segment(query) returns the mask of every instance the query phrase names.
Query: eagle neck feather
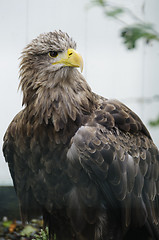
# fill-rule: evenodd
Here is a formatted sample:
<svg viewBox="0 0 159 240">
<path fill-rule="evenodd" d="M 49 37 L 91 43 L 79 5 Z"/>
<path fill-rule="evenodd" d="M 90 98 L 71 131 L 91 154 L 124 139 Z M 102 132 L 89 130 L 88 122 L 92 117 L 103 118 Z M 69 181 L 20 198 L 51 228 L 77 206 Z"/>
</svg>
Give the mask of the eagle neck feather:
<svg viewBox="0 0 159 240">
<path fill-rule="evenodd" d="M 65 70 L 60 76 L 59 72 L 42 75 L 36 77 L 37 81 L 34 77 L 34 87 L 29 86 L 27 90 L 28 92 L 24 91 L 24 96 L 27 100 L 27 95 L 31 96 L 32 100 L 27 103 L 28 112 L 31 118 L 34 116 L 34 122 L 41 124 L 43 123 L 48 124 L 52 123 L 56 132 L 60 131 L 62 129 L 66 126 L 68 122 L 76 120 L 83 117 L 84 115 L 88 115 L 92 112 L 95 101 L 95 97 L 87 83 L 83 77 L 76 69 L 68 68 L 66 74 Z"/>
</svg>

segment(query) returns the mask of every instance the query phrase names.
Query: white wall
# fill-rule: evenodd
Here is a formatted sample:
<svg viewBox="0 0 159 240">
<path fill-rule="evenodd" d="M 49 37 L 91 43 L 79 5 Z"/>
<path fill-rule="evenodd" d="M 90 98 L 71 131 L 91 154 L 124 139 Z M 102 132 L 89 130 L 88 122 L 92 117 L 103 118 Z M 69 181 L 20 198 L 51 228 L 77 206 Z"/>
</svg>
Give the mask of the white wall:
<svg viewBox="0 0 159 240">
<path fill-rule="evenodd" d="M 158 81 L 159 73 L 159 43 L 154 43 L 150 46 L 145 46 L 140 42 L 136 50 L 128 51 L 122 43 L 120 36 L 120 28 L 123 27 L 113 20 L 104 17 L 102 13 L 101 9 L 95 8 L 88 9 L 88 4 L 89 0 L 24 0 L 0 0 L 0 68 L 0 110 L 1 114 L 0 143 L 0 147 L 2 147 L 2 139 L 7 127 L 15 115 L 21 108 L 21 93 L 17 91 L 19 82 L 18 75 L 18 68 L 20 52 L 29 41 L 40 33 L 60 29 L 67 32 L 77 41 L 78 47 L 78 51 L 82 54 L 85 63 L 84 68 L 84 75 L 94 91 L 108 98 L 116 98 L 123 101 L 137 113 L 143 120 L 152 134 L 155 143 L 159 146 L 159 129 L 152 129 L 147 124 L 149 120 L 155 118 L 159 112 L 159 101 L 146 102 L 137 101 L 146 98 L 150 98 L 155 95 L 159 95 L 159 85 Z M 147 0 L 144 15 L 141 11 L 141 7 L 144 1 L 142 0 L 114 0 L 114 2 L 122 3 L 126 6 L 130 7 L 134 12 L 147 20 L 155 23 L 156 27 L 159 31 L 159 0 Z M 11 184 L 11 179 L 1 151 L 0 156 L 0 184 Z M 129 22 L 131 20 L 127 16 L 124 20 Z"/>
</svg>

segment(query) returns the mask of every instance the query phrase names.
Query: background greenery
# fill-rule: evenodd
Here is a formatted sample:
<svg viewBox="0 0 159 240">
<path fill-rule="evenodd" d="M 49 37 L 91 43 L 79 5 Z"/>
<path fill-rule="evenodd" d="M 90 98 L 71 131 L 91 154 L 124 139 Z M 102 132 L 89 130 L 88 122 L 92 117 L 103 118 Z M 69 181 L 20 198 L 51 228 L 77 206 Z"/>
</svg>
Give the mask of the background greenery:
<svg viewBox="0 0 159 240">
<path fill-rule="evenodd" d="M 127 49 L 131 50 L 136 48 L 137 44 L 139 40 L 145 41 L 143 42 L 148 45 L 149 44 L 153 41 L 155 41 L 159 42 L 159 34 L 155 29 L 155 28 L 152 23 L 148 22 L 145 22 L 129 9 L 107 0 L 91 0 L 90 3 L 90 7 L 101 7 L 103 12 L 106 17 L 111 18 L 112 18 L 122 24 L 121 30 L 120 31 L 120 35 L 123 40 L 123 43 Z M 158 126 L 159 128 L 159 113 L 155 120 L 150 119 L 149 124 L 150 126 L 154 127 Z M 131 24 L 126 23 L 123 19 L 123 15 L 127 15 L 132 19 L 133 23 Z M 142 11 L 144 11 L 145 6 L 145 2 L 143 2 Z M 155 97 L 156 99 L 155 95 L 150 101 Z M 159 96 L 157 96 L 158 98 L 159 100 Z"/>
</svg>

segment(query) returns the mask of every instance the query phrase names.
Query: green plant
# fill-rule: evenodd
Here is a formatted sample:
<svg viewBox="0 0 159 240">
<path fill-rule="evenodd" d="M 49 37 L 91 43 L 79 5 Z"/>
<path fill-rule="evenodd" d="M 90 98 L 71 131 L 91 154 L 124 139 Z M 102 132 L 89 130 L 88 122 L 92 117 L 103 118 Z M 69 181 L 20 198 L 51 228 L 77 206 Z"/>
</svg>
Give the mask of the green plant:
<svg viewBox="0 0 159 240">
<path fill-rule="evenodd" d="M 137 16 L 129 9 L 123 6 L 120 6 L 114 2 L 114 3 L 109 0 L 90 0 L 90 7 L 94 6 L 101 7 L 105 16 L 116 20 L 123 25 L 123 26 L 120 31 L 120 35 L 123 39 L 123 42 L 127 49 L 132 49 L 136 48 L 137 41 L 141 39 L 145 41 L 146 44 L 150 43 L 151 41 L 155 41 L 159 42 L 159 34 L 155 29 L 152 23 L 147 23 L 145 22 Z M 133 24 L 129 24 L 123 21 L 122 16 L 124 14 L 128 16 L 133 20 Z M 149 125 L 153 127 L 159 126 L 159 117 L 154 120 L 149 121 Z M 141 10 L 144 12 L 145 4 L 145 2 L 144 2 Z M 151 100 L 153 100 L 153 96 Z"/>
<path fill-rule="evenodd" d="M 48 240 L 49 238 L 49 232 L 47 227 L 45 230 L 41 229 L 41 231 L 37 234 L 35 234 L 35 238 L 31 240 Z M 56 239 L 55 237 L 54 240 Z"/>
<path fill-rule="evenodd" d="M 154 127 L 159 126 L 159 115 L 158 118 L 155 120 L 153 120 L 149 121 L 150 126 Z"/>
<path fill-rule="evenodd" d="M 137 16 L 129 9 L 123 6 L 120 6 L 107 0 L 91 0 L 91 6 L 96 6 L 101 7 L 105 15 L 105 16 L 113 18 L 124 25 L 121 29 L 121 37 L 122 37 L 124 41 L 123 41 L 127 49 L 134 49 L 138 40 L 141 39 L 145 40 L 145 43 L 149 43 L 154 40 L 159 42 L 159 34 L 154 28 L 153 24 L 144 22 L 144 21 Z M 122 16 L 123 14 L 128 15 L 132 19 L 134 23 L 132 24 L 128 24 L 122 20 Z M 144 10 L 144 5 L 143 8 Z"/>
</svg>

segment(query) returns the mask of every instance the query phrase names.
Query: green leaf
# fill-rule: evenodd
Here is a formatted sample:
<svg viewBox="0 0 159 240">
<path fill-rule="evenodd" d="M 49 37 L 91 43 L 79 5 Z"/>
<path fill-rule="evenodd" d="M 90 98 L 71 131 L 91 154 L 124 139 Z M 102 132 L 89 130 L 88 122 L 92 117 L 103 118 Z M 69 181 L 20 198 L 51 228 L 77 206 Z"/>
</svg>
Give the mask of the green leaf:
<svg viewBox="0 0 159 240">
<path fill-rule="evenodd" d="M 93 5 L 102 6 L 103 8 L 106 4 L 106 0 L 92 0 L 91 3 Z"/>
<path fill-rule="evenodd" d="M 159 115 L 158 118 L 156 120 L 152 120 L 149 122 L 150 126 L 155 127 L 159 126 Z"/>
<path fill-rule="evenodd" d="M 121 14 L 125 12 L 124 11 L 122 8 L 117 8 L 115 7 L 111 10 L 109 10 L 105 11 L 106 15 L 110 17 L 116 17 Z"/>
<path fill-rule="evenodd" d="M 49 238 L 49 233 L 48 228 L 47 226 L 45 230 L 41 229 L 41 231 L 37 234 L 35 234 L 35 239 L 31 239 L 34 240 L 48 240 Z M 54 240 L 56 240 L 56 236 L 54 236 Z"/>
<path fill-rule="evenodd" d="M 29 225 L 25 226 L 23 230 L 21 232 L 21 236 L 25 236 L 29 237 L 32 233 L 37 232 L 38 229 L 31 226 L 32 225 Z"/>
<path fill-rule="evenodd" d="M 140 39 L 144 39 L 146 43 L 148 43 L 153 40 L 155 40 L 159 41 L 159 36 L 155 31 L 152 24 L 148 24 L 144 23 L 140 24 L 138 23 L 126 27 L 122 29 L 121 33 L 121 37 L 124 39 L 124 43 L 125 43 L 128 49 L 132 49 L 136 47 L 136 42 Z"/>
<path fill-rule="evenodd" d="M 3 226 L 9 228 L 10 226 L 13 222 L 11 221 L 4 221 L 2 224 Z"/>
</svg>

